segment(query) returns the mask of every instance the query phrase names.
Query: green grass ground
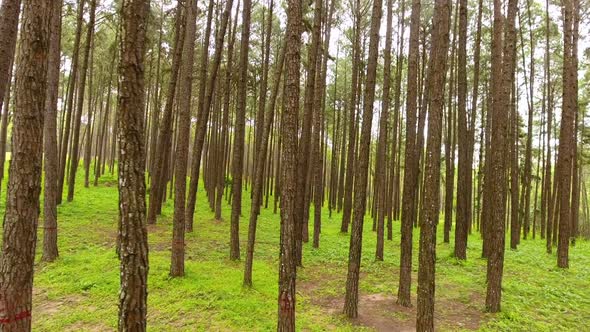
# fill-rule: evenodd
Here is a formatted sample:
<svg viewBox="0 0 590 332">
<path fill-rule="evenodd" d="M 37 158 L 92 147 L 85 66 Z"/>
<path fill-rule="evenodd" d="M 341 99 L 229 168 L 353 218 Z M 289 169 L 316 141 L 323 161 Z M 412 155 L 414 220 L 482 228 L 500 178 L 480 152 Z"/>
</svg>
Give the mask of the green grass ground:
<svg viewBox="0 0 590 332">
<path fill-rule="evenodd" d="M 279 216 L 264 208 L 259 218 L 252 290 L 242 287 L 243 261 L 233 262 L 228 259 L 229 223 L 229 207 L 224 203 L 223 221 L 215 221 L 206 201 L 204 191 L 199 191 L 194 233 L 187 234 L 186 277 L 173 279 L 168 276 L 170 256 L 172 201 L 168 201 L 157 224 L 149 229 L 149 269 L 148 330 L 156 331 L 270 331 L 275 329 L 276 315 Z M 442 242 L 442 227 L 439 227 L 436 275 L 436 324 L 438 330 L 527 331 L 581 331 L 589 329 L 590 315 L 590 242 L 580 240 L 570 252 L 571 266 L 569 270 L 556 269 L 555 255 L 547 255 L 540 239 L 523 241 L 517 251 L 506 250 L 502 312 L 494 315 L 484 314 L 486 261 L 480 259 L 481 241 L 478 234 L 469 236 L 468 260 L 462 263 L 451 256 L 453 246 Z M 119 264 L 114 247 L 117 232 L 118 204 L 117 180 L 106 175 L 97 187 L 83 188 L 80 179 L 74 202 L 59 206 L 59 242 L 60 258 L 54 263 L 39 263 L 41 243 L 37 246 L 38 256 L 34 284 L 33 326 L 35 331 L 109 331 L 117 328 L 118 279 Z M 350 322 L 341 315 L 346 276 L 349 236 L 339 233 L 340 215 L 335 213 L 330 219 L 325 208 L 320 248 L 314 250 L 309 243 L 304 246 L 304 267 L 298 271 L 297 298 L 297 329 L 307 331 L 335 330 L 340 331 L 364 330 L 407 331 L 414 329 L 415 310 L 395 306 L 399 266 L 399 222 L 394 222 L 394 239 L 385 243 L 385 262 L 374 262 L 376 235 L 371 230 L 372 221 L 366 217 L 361 268 L 359 319 Z M 414 231 L 413 295 L 416 287 L 418 230 Z M 242 257 L 245 249 L 247 236 L 247 218 L 243 217 L 240 226 Z M 249 215 L 249 196 L 245 194 L 243 216 Z M 4 188 L 0 208 L 3 213 L 5 192 Z M 40 227 L 39 242 L 43 238 Z"/>
</svg>

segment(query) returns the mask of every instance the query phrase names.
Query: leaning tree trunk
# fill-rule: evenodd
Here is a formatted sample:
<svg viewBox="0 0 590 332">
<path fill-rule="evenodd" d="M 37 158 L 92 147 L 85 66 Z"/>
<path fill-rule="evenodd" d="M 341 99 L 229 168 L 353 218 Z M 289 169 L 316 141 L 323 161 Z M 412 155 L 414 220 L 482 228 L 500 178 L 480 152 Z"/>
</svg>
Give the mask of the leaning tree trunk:
<svg viewBox="0 0 590 332">
<path fill-rule="evenodd" d="M 37 222 L 40 210 L 39 196 L 41 191 L 41 178 L 43 151 L 43 138 L 48 50 L 49 44 L 50 0 L 25 0 L 23 6 L 22 29 L 16 62 L 15 107 L 12 135 L 13 151 L 9 172 L 6 207 L 3 228 L 3 240 L 2 255 L 0 259 L 0 306 L 3 310 L 0 314 L 3 331 L 31 331 L 31 320 L 34 262 L 37 233 Z"/>
<path fill-rule="evenodd" d="M 119 68 L 121 86 L 118 104 L 118 131 L 119 151 L 118 155 L 119 195 L 119 233 L 120 285 L 118 330 L 123 331 L 146 331 L 147 301 L 148 252 L 147 231 L 145 219 L 146 210 L 145 199 L 145 174 L 144 121 L 143 117 L 144 103 L 144 66 L 147 19 L 149 11 L 149 0 L 123 0 L 121 6 L 121 58 Z"/>
</svg>

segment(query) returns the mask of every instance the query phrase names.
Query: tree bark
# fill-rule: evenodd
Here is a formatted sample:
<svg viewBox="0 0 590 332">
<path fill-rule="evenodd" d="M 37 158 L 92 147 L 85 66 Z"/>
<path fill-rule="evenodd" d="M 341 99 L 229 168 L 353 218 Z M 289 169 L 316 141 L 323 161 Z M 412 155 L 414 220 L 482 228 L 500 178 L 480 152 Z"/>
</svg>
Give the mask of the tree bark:
<svg viewBox="0 0 590 332">
<path fill-rule="evenodd" d="M 459 0 L 459 35 L 458 58 L 458 75 L 457 79 L 458 105 L 457 109 L 458 123 L 458 170 L 457 193 L 457 204 L 455 236 L 455 244 L 454 255 L 459 259 L 466 260 L 467 237 L 470 223 L 471 223 L 470 217 L 471 197 L 470 193 L 472 184 L 472 160 L 469 159 L 470 145 L 470 133 L 468 128 L 466 104 L 467 100 L 467 51 L 466 47 L 467 41 L 467 0 Z"/>
<path fill-rule="evenodd" d="M 372 9 L 368 60 L 366 80 L 364 95 L 364 104 L 361 134 L 359 142 L 359 151 L 358 164 L 356 168 L 353 220 L 349 251 L 348 273 L 346 287 L 346 293 L 344 305 L 344 313 L 347 317 L 354 318 L 358 317 L 358 292 L 360 268 L 362 248 L 362 235 L 366 204 L 371 132 L 373 112 L 373 105 L 375 97 L 376 74 L 378 58 L 379 33 L 382 15 L 382 0 L 374 0 Z"/>
<path fill-rule="evenodd" d="M 69 202 L 73 201 L 76 176 L 77 169 L 79 165 L 79 160 L 80 150 L 79 152 L 81 119 L 83 111 L 84 99 L 86 87 L 86 77 L 87 75 L 91 49 L 94 32 L 95 14 L 98 0 L 90 0 L 89 17 L 89 21 L 87 25 L 86 43 L 85 45 L 81 69 L 80 70 L 80 78 L 77 95 L 77 105 L 75 109 L 75 114 L 74 125 L 72 135 L 72 154 L 70 157 L 70 166 L 68 182 L 68 190 L 67 201 Z M 90 97 L 87 104 L 90 109 L 91 102 Z"/>
<path fill-rule="evenodd" d="M 419 43 L 420 15 L 421 5 L 420 0 L 412 0 L 408 65 L 406 109 L 406 137 L 404 167 L 404 179 L 402 205 L 400 273 L 397 304 L 407 307 L 411 306 L 411 301 L 410 297 L 411 287 L 412 257 L 412 227 L 417 217 L 417 212 L 415 203 L 416 199 L 416 187 L 418 183 L 418 173 L 419 157 L 416 145 L 417 137 L 417 131 L 416 127 L 417 119 L 417 106 Z"/>
<path fill-rule="evenodd" d="M 239 75 L 237 95 L 237 104 L 234 131 L 234 149 L 232 159 L 232 196 L 231 229 L 232 233 L 239 234 L 239 220 L 241 215 L 242 191 L 242 183 L 244 167 L 245 124 L 246 112 L 247 82 L 247 72 L 249 49 L 251 14 L 252 4 L 251 0 L 244 0 L 243 4 L 244 6 L 242 13 L 242 29 L 240 49 L 239 71 Z M 236 260 L 240 258 L 239 248 L 235 242 L 230 255 L 231 259 Z M 239 235 L 236 236 L 239 245 Z"/>
<path fill-rule="evenodd" d="M 439 218 L 441 146 L 442 136 L 442 117 L 444 105 L 445 78 L 447 66 L 446 61 L 449 44 L 450 18 L 451 5 L 449 0 L 436 0 L 434 10 L 437 14 L 433 19 L 432 45 L 429 66 L 428 84 L 430 84 L 428 100 L 428 131 L 425 173 L 423 206 L 424 218 L 420 228 L 419 259 L 417 298 L 417 310 L 416 331 L 434 331 L 435 268 L 436 258 L 436 230 Z M 465 11 L 466 17 L 466 0 L 461 0 L 460 5 Z"/>
<path fill-rule="evenodd" d="M 61 17 L 62 0 L 52 1 L 51 8 L 50 35 L 49 40 L 46 101 L 44 128 L 44 165 L 45 169 L 44 196 L 44 235 L 42 260 L 50 262 L 55 260 L 58 256 L 57 235 L 57 183 L 58 179 L 57 146 L 57 108 L 60 66 L 60 48 L 62 16 Z"/>
<path fill-rule="evenodd" d="M 172 140 L 173 113 L 174 102 L 179 71 L 182 55 L 182 45 L 184 44 L 185 24 L 183 5 L 179 1 L 176 11 L 175 19 L 176 23 L 175 30 L 175 36 L 173 48 L 172 63 L 170 71 L 170 80 L 168 84 L 168 93 L 159 130 L 157 152 L 154 162 L 152 178 L 150 189 L 150 199 L 147 220 L 147 224 L 155 224 L 162 200 L 165 196 L 165 192 L 167 173 L 168 157 Z"/>
<path fill-rule="evenodd" d="M 490 312 L 496 312 L 500 311 L 505 239 L 505 219 L 506 207 L 505 203 L 507 190 L 506 170 L 507 166 L 506 155 L 506 139 L 508 131 L 508 114 L 511 102 L 510 93 L 513 78 L 515 38 L 516 33 L 514 24 L 517 7 L 517 0 L 509 0 L 504 42 L 502 46 L 502 23 L 501 4 L 499 0 L 494 0 L 494 17 L 492 47 L 492 113 L 491 154 L 490 193 L 489 197 L 490 203 L 486 206 L 491 209 L 488 229 L 490 242 L 487 270 L 487 285 L 486 310 Z"/>
<path fill-rule="evenodd" d="M 0 9 L 0 45 L 4 45 L 0 49 L 0 105 L 4 104 L 4 99 L 9 91 L 10 81 L 15 54 L 16 43 L 18 34 L 18 26 L 21 4 L 21 0 L 3 0 Z"/>
<path fill-rule="evenodd" d="M 119 151 L 118 155 L 119 199 L 120 281 L 119 312 L 118 331 L 146 331 L 147 301 L 148 254 L 147 229 L 145 219 L 145 175 L 144 121 L 143 117 L 144 103 L 144 66 L 147 20 L 149 12 L 149 0 L 123 0 L 121 6 L 121 58 L 119 68 L 121 88 L 118 103 L 118 131 Z"/>
<path fill-rule="evenodd" d="M 295 206 L 296 184 L 297 142 L 297 119 L 299 110 L 300 82 L 301 38 L 302 15 L 301 10 L 302 4 L 300 0 L 288 0 L 285 53 L 285 73 L 284 106 L 281 129 L 282 144 L 281 165 L 281 208 L 280 212 L 281 216 L 280 250 L 279 265 L 278 300 L 278 315 L 277 332 L 288 332 L 295 331 L 296 279 L 296 233 Z"/>
<path fill-rule="evenodd" d="M 65 121 L 64 127 L 62 131 L 61 143 L 59 149 L 60 156 L 59 163 L 59 169 L 58 198 L 58 204 L 61 204 L 62 200 L 64 183 L 66 171 L 67 157 L 70 135 L 72 116 L 74 112 L 74 98 L 77 82 L 81 36 L 83 27 L 83 20 L 85 0 L 79 0 L 77 14 L 76 33 L 73 46 L 72 65 L 68 85 L 68 94 L 66 98 Z M 113 141 L 115 136 L 113 135 Z"/>
<path fill-rule="evenodd" d="M 180 86 L 178 105 L 178 138 L 176 147 L 174 172 L 175 180 L 173 229 L 172 248 L 170 275 L 174 277 L 179 277 L 184 275 L 185 233 L 185 213 L 186 181 L 188 157 L 188 143 L 190 139 L 190 114 L 192 87 L 192 79 L 196 26 L 196 18 L 197 6 L 195 0 L 188 0 L 185 5 L 186 15 L 186 29 L 182 52 L 182 61 L 179 80 L 181 85 Z"/>
<path fill-rule="evenodd" d="M 40 205 L 39 198 L 41 190 L 41 178 L 43 151 L 43 138 L 48 50 L 49 44 L 50 1 L 42 0 L 28 0 L 23 2 L 22 28 L 16 61 L 15 107 L 12 139 L 13 149 L 9 172 L 6 206 L 3 227 L 3 248 L 0 260 L 0 321 L 3 331 L 31 331 L 32 294 L 35 252 Z"/>
</svg>

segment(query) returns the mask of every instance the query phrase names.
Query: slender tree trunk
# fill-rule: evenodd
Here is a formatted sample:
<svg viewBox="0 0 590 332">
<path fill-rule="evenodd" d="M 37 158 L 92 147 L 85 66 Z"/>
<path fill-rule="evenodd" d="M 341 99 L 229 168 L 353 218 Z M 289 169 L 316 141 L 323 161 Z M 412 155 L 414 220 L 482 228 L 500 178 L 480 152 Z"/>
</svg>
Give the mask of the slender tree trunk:
<svg viewBox="0 0 590 332">
<path fill-rule="evenodd" d="M 95 14 L 98 0 L 90 0 L 89 17 L 89 21 L 87 25 L 86 45 L 85 46 L 81 69 L 80 70 L 80 78 L 77 95 L 77 105 L 75 109 L 75 115 L 72 142 L 72 154 L 70 158 L 70 166 L 68 184 L 68 192 L 67 201 L 69 202 L 73 201 L 76 176 L 77 169 L 79 164 L 79 154 L 80 134 L 81 120 L 83 109 L 86 86 L 86 79 L 90 57 L 90 53 L 94 32 Z M 91 101 L 89 97 L 86 107 L 91 108 Z"/>
<path fill-rule="evenodd" d="M 400 273 L 397 304 L 407 307 L 411 306 L 411 301 L 410 297 L 411 289 L 412 255 L 412 227 L 417 217 L 417 212 L 415 204 L 416 198 L 416 187 L 418 183 L 418 171 L 419 159 L 418 150 L 416 145 L 417 137 L 416 123 L 417 117 L 416 110 L 417 104 L 419 44 L 420 13 L 421 7 L 420 0 L 412 0 L 408 66 L 406 109 L 406 139 L 404 165 L 404 179 L 401 224 L 401 240 Z"/>
<path fill-rule="evenodd" d="M 172 140 L 173 110 L 179 71 L 182 55 L 182 45 L 184 44 L 185 24 L 182 2 L 179 2 L 176 11 L 175 20 L 176 24 L 175 29 L 175 36 L 173 48 L 172 63 L 170 71 L 170 80 L 168 84 L 168 93 L 159 130 L 157 153 L 154 162 L 150 191 L 150 199 L 147 220 L 147 224 L 155 224 L 162 200 L 165 196 L 165 189 L 167 181 L 168 157 Z"/>
<path fill-rule="evenodd" d="M 442 117 L 444 105 L 444 95 L 446 71 L 447 67 L 446 61 L 449 44 L 450 18 L 451 5 L 449 0 L 436 0 L 434 9 L 437 14 L 433 19 L 432 45 L 429 66 L 429 100 L 427 149 L 425 161 L 424 199 L 423 200 L 424 218 L 420 228 L 419 259 L 417 299 L 417 310 L 416 331 L 434 331 L 435 268 L 436 258 L 436 230 L 439 218 L 440 198 L 440 170 L 442 127 Z M 460 5 L 466 17 L 466 0 L 461 0 Z"/>
<path fill-rule="evenodd" d="M 67 156 L 69 144 L 72 116 L 75 111 L 74 106 L 74 94 L 76 89 L 79 61 L 79 57 L 81 37 L 83 26 L 83 19 L 85 0 L 79 0 L 77 12 L 77 16 L 76 33 L 73 47 L 72 66 L 68 84 L 68 93 L 66 103 L 65 116 L 66 118 L 62 134 L 60 149 L 59 169 L 58 198 L 58 204 L 61 204 L 62 200 L 65 175 L 66 170 Z M 113 141 L 115 136 L 113 135 Z"/>
<path fill-rule="evenodd" d="M 274 116 L 276 100 L 280 83 L 285 54 L 284 47 L 276 65 L 274 73 L 274 85 L 271 92 L 270 101 L 267 105 L 266 114 L 264 117 L 265 123 L 263 128 L 263 132 L 260 138 L 259 150 L 256 155 L 260 157 L 256 163 L 256 167 L 253 184 L 253 194 L 251 203 L 248 236 L 248 241 L 244 274 L 244 285 L 248 286 L 252 286 L 252 269 L 254 248 L 256 236 L 256 226 L 262 199 L 262 185 L 268 147 L 268 141 L 270 134 L 271 126 L 274 120 Z"/>
<path fill-rule="evenodd" d="M 507 190 L 506 169 L 507 165 L 505 148 L 508 129 L 508 113 L 511 101 L 510 94 L 512 86 L 515 40 L 516 33 L 514 24 L 517 7 L 517 0 L 509 0 L 505 33 L 503 46 L 501 41 L 502 25 L 501 4 L 499 0 L 494 0 L 494 17 L 492 47 L 492 124 L 491 147 L 490 202 L 487 207 L 491 209 L 488 229 L 490 237 L 489 257 L 487 267 L 487 285 L 486 310 L 490 312 L 496 312 L 500 311 L 505 239 L 505 218 L 506 208 L 505 203 Z"/>
<path fill-rule="evenodd" d="M 192 79 L 196 26 L 196 18 L 197 6 L 195 0 L 189 0 L 186 5 L 186 29 L 182 53 L 182 61 L 179 80 L 180 80 L 180 91 L 178 103 L 179 110 L 178 117 L 178 138 L 176 147 L 174 177 L 175 175 L 175 189 L 172 249 L 170 275 L 174 277 L 184 276 L 185 232 L 185 211 L 186 181 L 188 157 L 188 144 L 190 137 L 190 112 L 192 88 Z"/>
<path fill-rule="evenodd" d="M 3 0 L 0 7 L 0 45 L 3 45 L 0 49 L 0 105 L 4 104 L 4 99 L 10 91 L 10 81 L 15 54 L 16 43 L 18 34 L 18 26 L 21 4 L 21 0 Z"/>
<path fill-rule="evenodd" d="M 46 101 L 44 128 L 44 168 L 45 172 L 44 193 L 44 236 L 42 261 L 53 261 L 58 257 L 57 234 L 57 173 L 58 169 L 57 158 L 57 105 L 60 69 L 60 53 L 61 25 L 62 19 L 61 14 L 62 0 L 52 1 L 51 8 L 50 35 L 49 40 Z"/>
<path fill-rule="evenodd" d="M 572 53 L 573 45 L 574 0 L 564 0 L 563 5 L 564 31 L 563 35 L 564 41 L 563 69 L 562 108 L 560 131 L 558 156 L 556 168 L 556 180 L 560 194 L 558 197 L 559 203 L 559 215 L 558 224 L 559 228 L 558 237 L 557 266 L 561 268 L 569 268 L 569 247 L 571 216 L 571 203 L 570 198 L 572 183 L 572 168 L 574 155 L 575 135 L 574 131 L 575 125 L 576 98 L 573 89 L 576 85 L 577 75 L 574 64 L 574 59 L 577 55 Z"/>
<path fill-rule="evenodd" d="M 345 315 L 351 318 L 356 318 L 358 315 L 358 292 L 360 267 L 362 248 L 362 235 L 366 204 L 367 186 L 367 182 L 369 163 L 372 118 L 373 116 L 373 104 L 375 97 L 376 73 L 378 58 L 379 32 L 381 23 L 382 13 L 382 0 L 374 0 L 373 5 L 371 19 L 369 50 L 366 80 L 364 95 L 364 105 L 361 134 L 359 142 L 359 153 L 358 164 L 356 168 L 353 220 L 351 235 L 349 254 L 348 270 L 344 308 Z"/>
<path fill-rule="evenodd" d="M 471 204 L 469 192 L 471 191 L 472 167 L 472 160 L 469 160 L 470 144 L 470 133 L 468 128 L 466 104 L 467 100 L 467 51 L 466 47 L 467 39 L 467 0 L 459 0 L 459 35 L 458 58 L 458 75 L 457 79 L 458 105 L 457 109 L 458 123 L 458 171 L 457 194 L 457 207 L 455 237 L 455 258 L 466 260 L 467 237 L 470 223 L 470 208 Z"/>
<path fill-rule="evenodd" d="M 348 128 L 349 132 L 344 191 L 342 222 L 340 231 L 344 233 L 348 232 L 348 226 L 350 223 L 352 207 L 352 193 L 353 189 L 355 172 L 355 167 L 354 163 L 356 154 L 356 135 L 358 127 L 355 126 L 356 120 L 356 111 L 359 80 L 358 75 L 361 60 L 360 38 L 360 29 L 361 21 L 360 7 L 361 5 L 360 0 L 356 0 L 354 10 L 355 10 L 354 27 L 354 38 L 352 50 L 352 76 L 351 83 L 350 100 L 348 104 L 349 120 Z"/>
<path fill-rule="evenodd" d="M 296 225 L 295 212 L 297 149 L 297 120 L 299 108 L 300 88 L 301 33 L 302 19 L 301 9 L 302 5 L 300 0 L 288 0 L 285 53 L 285 75 L 284 106 L 281 129 L 282 144 L 281 165 L 281 222 L 278 293 L 278 317 L 277 332 L 290 332 L 295 331 L 296 279 L 297 262 L 296 257 Z"/>
<path fill-rule="evenodd" d="M 209 1 L 207 12 L 207 21 L 204 34 L 204 38 L 199 71 L 200 73 L 200 84 L 197 108 L 197 127 L 194 140 L 192 152 L 192 156 L 190 165 L 191 169 L 189 191 L 186 210 L 186 222 L 185 226 L 188 232 L 192 232 L 193 226 L 194 211 L 196 202 L 196 193 L 198 189 L 198 181 L 200 170 L 203 147 L 211 105 L 211 99 L 208 100 L 207 110 L 204 105 L 207 92 L 210 99 L 214 91 L 207 91 L 208 75 L 207 71 L 209 64 L 209 48 L 211 31 L 213 14 L 214 1 Z M 203 115 L 206 113 L 205 118 Z"/>
<path fill-rule="evenodd" d="M 382 183 L 378 186 L 379 190 L 377 197 L 377 233 L 376 256 L 376 260 L 383 261 L 384 239 L 384 224 L 387 202 L 387 194 L 388 190 L 387 181 L 383 181 L 386 177 L 386 166 L 387 162 L 386 158 L 387 134 L 389 130 L 388 126 L 389 118 L 390 96 L 391 66 L 391 55 L 392 41 L 393 19 L 392 0 L 387 0 L 387 13 L 386 34 L 384 56 L 383 87 L 382 106 L 379 124 L 380 128 L 378 145 L 377 158 L 375 165 L 376 169 L 376 186 L 378 181 Z"/>
<path fill-rule="evenodd" d="M 242 31 L 240 45 L 239 75 L 237 95 L 237 104 L 234 131 L 234 149 L 232 159 L 232 190 L 233 196 L 232 201 L 231 224 L 231 232 L 238 235 L 239 220 L 241 215 L 242 191 L 242 182 L 244 170 L 245 121 L 246 115 L 246 108 L 247 86 L 248 81 L 247 72 L 249 53 L 249 49 L 250 29 L 252 4 L 251 0 L 243 0 L 244 7 L 242 13 Z M 239 247 L 239 236 L 237 235 L 238 242 L 231 246 L 230 258 L 236 260 L 240 258 Z"/>
</svg>

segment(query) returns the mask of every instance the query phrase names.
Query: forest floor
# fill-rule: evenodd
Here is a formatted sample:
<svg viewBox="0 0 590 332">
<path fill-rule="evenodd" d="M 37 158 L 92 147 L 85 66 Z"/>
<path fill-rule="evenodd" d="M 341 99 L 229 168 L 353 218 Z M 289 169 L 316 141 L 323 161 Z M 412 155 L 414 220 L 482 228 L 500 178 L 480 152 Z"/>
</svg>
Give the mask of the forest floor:
<svg viewBox="0 0 590 332">
<path fill-rule="evenodd" d="M 280 217 L 272 211 L 272 198 L 268 209 L 263 209 L 259 218 L 253 275 L 253 289 L 243 288 L 242 282 L 248 218 L 243 216 L 240 224 L 242 260 L 235 263 L 229 260 L 229 206 L 224 204 L 223 221 L 215 221 L 203 191 L 199 191 L 194 231 L 186 236 L 186 276 L 182 278 L 169 278 L 170 249 L 172 225 L 172 201 L 168 200 L 156 225 L 149 227 L 149 262 L 148 329 L 152 331 L 271 331 L 276 329 L 277 270 Z M 443 331 L 470 330 L 493 331 L 587 331 L 590 318 L 590 242 L 580 240 L 570 252 L 570 270 L 557 269 L 555 255 L 546 254 L 543 240 L 524 240 L 516 251 L 506 249 L 503 287 L 502 312 L 494 315 L 484 313 L 486 261 L 480 258 L 481 238 L 475 233 L 469 237 L 468 261 L 458 261 L 452 255 L 452 246 L 442 242 L 442 224 L 440 224 L 437 251 L 436 282 L 436 329 Z M 38 331 L 108 331 L 116 329 L 119 280 L 119 263 L 115 252 L 118 212 L 117 178 L 108 175 L 101 179 L 98 187 L 85 188 L 78 184 L 74 202 L 61 204 L 58 210 L 60 259 L 53 263 L 39 263 L 43 228 L 39 228 L 34 286 L 33 330 Z M 341 315 L 346 281 L 349 235 L 339 233 L 341 214 L 334 214 L 329 218 L 327 208 L 323 210 L 323 225 L 319 249 L 312 249 L 311 243 L 305 244 L 303 261 L 304 267 L 298 270 L 297 295 L 297 329 L 305 331 L 413 331 L 415 326 L 415 308 L 402 308 L 395 304 L 399 274 L 399 222 L 394 222 L 393 241 L 386 241 L 384 262 L 375 262 L 374 257 L 376 240 L 371 218 L 366 217 L 361 271 L 359 318 L 352 321 Z M 416 304 L 417 246 L 419 230 L 414 231 L 412 302 Z M 244 195 L 243 215 L 248 216 L 250 203 L 249 195 Z M 0 209 L 3 209 L 6 191 L 4 187 Z"/>
</svg>

